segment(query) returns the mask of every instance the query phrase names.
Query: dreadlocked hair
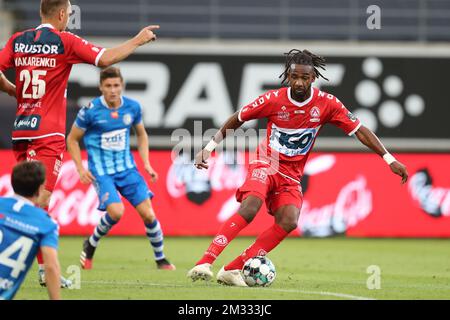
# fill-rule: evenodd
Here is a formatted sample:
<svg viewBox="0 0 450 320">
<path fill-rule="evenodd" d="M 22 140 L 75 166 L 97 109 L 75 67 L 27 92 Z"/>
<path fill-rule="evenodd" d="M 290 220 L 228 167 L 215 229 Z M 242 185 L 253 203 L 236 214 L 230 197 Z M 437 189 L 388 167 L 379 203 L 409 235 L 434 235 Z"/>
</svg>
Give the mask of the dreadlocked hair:
<svg viewBox="0 0 450 320">
<path fill-rule="evenodd" d="M 322 77 L 324 79 L 328 81 L 329 80 L 320 73 L 319 68 L 325 71 L 325 59 L 312 53 L 305 49 L 305 50 L 292 49 L 287 53 L 285 53 L 286 58 L 285 65 L 285 69 L 283 73 L 278 77 L 282 79 L 282 84 L 285 84 L 288 77 L 288 72 L 292 64 L 311 65 L 314 69 L 316 78 Z"/>
</svg>

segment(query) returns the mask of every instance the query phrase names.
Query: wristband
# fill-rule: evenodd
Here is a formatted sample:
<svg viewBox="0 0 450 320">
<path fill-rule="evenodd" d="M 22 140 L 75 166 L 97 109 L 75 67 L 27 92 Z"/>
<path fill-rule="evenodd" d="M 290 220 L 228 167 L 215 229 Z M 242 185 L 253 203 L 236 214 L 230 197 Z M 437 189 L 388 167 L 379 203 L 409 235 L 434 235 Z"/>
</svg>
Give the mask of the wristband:
<svg viewBox="0 0 450 320">
<path fill-rule="evenodd" d="M 390 165 L 394 162 L 396 161 L 395 157 L 390 154 L 391 153 L 387 153 L 383 155 L 383 158 L 388 165 Z"/>
<path fill-rule="evenodd" d="M 208 151 L 209 152 L 211 152 L 217 147 L 218 143 L 213 140 L 211 140 L 205 147 L 204 149 Z"/>
</svg>

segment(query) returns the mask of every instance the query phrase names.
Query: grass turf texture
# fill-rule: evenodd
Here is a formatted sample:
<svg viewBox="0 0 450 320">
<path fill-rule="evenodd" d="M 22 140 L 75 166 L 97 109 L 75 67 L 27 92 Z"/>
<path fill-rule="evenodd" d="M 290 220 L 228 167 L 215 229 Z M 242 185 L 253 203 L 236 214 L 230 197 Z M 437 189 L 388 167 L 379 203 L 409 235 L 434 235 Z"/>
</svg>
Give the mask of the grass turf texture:
<svg viewBox="0 0 450 320">
<path fill-rule="evenodd" d="M 156 269 L 150 245 L 145 237 L 108 237 L 101 240 L 95 257 L 93 270 L 81 271 L 81 288 L 73 290 L 63 289 L 63 299 L 148 299 L 189 300 L 230 299 L 287 299 L 358 299 L 362 298 L 379 299 L 450 299 L 450 240 L 414 239 L 352 239 L 344 238 L 322 239 L 287 239 L 269 255 L 277 270 L 277 276 L 272 286 L 265 288 L 246 288 L 224 287 L 213 281 L 207 283 L 201 281 L 193 282 L 186 278 L 186 274 L 208 246 L 211 238 L 165 238 L 166 255 L 177 267 L 176 271 L 161 271 Z M 60 256 L 61 268 L 64 276 L 69 265 L 78 265 L 79 257 L 83 239 L 76 237 L 62 237 L 60 241 Z M 47 290 L 40 287 L 37 280 L 37 266 L 35 262 L 15 299 L 47 299 Z M 214 269 L 215 275 L 221 266 L 235 257 L 252 242 L 254 238 L 236 238 L 226 249 L 216 262 Z M 381 290 L 369 290 L 366 285 L 369 275 L 366 268 L 371 265 L 378 265 L 381 270 Z"/>
</svg>

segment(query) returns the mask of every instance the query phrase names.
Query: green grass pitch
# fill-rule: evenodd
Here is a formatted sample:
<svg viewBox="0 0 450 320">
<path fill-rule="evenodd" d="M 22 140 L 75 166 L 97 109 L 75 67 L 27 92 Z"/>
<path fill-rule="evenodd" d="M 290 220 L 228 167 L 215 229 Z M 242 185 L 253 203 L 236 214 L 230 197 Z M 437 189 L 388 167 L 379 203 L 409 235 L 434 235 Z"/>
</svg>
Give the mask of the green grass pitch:
<svg viewBox="0 0 450 320">
<path fill-rule="evenodd" d="M 347 238 L 313 239 L 289 238 L 268 255 L 277 268 L 277 276 L 272 286 L 265 288 L 246 288 L 224 287 L 213 281 L 207 283 L 199 281 L 194 283 L 186 278 L 186 274 L 207 247 L 212 238 L 166 237 L 165 242 L 166 254 L 177 267 L 177 271 L 161 271 L 156 269 L 151 249 L 146 237 L 107 237 L 101 240 L 94 262 L 94 269 L 86 271 L 82 269 L 80 289 L 63 290 L 63 299 L 140 299 L 195 300 L 226 299 L 283 299 L 287 300 L 312 299 L 450 299 L 450 240 L 430 239 L 351 239 Z M 61 237 L 59 255 L 63 274 L 67 275 L 66 270 L 71 265 L 78 265 L 80 251 L 83 239 L 78 237 Z M 47 299 L 47 292 L 37 284 L 37 266 L 34 264 L 15 299 Z M 221 266 L 235 257 L 252 242 L 253 238 L 236 238 L 217 260 L 213 271 L 217 272 Z M 380 289 L 367 289 L 367 282 L 371 274 L 367 273 L 367 268 L 373 264 L 380 268 Z"/>
</svg>

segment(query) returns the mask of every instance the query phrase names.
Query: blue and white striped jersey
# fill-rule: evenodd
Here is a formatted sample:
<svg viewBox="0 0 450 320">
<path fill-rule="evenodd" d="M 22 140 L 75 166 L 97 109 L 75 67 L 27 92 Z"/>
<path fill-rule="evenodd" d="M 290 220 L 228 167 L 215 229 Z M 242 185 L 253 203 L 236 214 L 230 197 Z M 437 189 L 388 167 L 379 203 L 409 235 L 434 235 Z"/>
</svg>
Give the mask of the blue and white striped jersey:
<svg viewBox="0 0 450 320">
<path fill-rule="evenodd" d="M 112 109 L 107 106 L 103 96 L 95 99 L 91 102 L 89 107 L 85 107 L 80 110 L 74 124 L 79 128 L 85 131 L 84 139 L 84 143 L 88 153 L 88 159 L 89 169 L 95 176 L 112 175 L 136 167 L 135 163 L 130 150 L 130 128 L 142 122 L 142 113 L 140 105 L 137 101 L 130 99 L 126 97 L 122 97 L 122 103 L 120 107 L 116 109 Z"/>
</svg>

